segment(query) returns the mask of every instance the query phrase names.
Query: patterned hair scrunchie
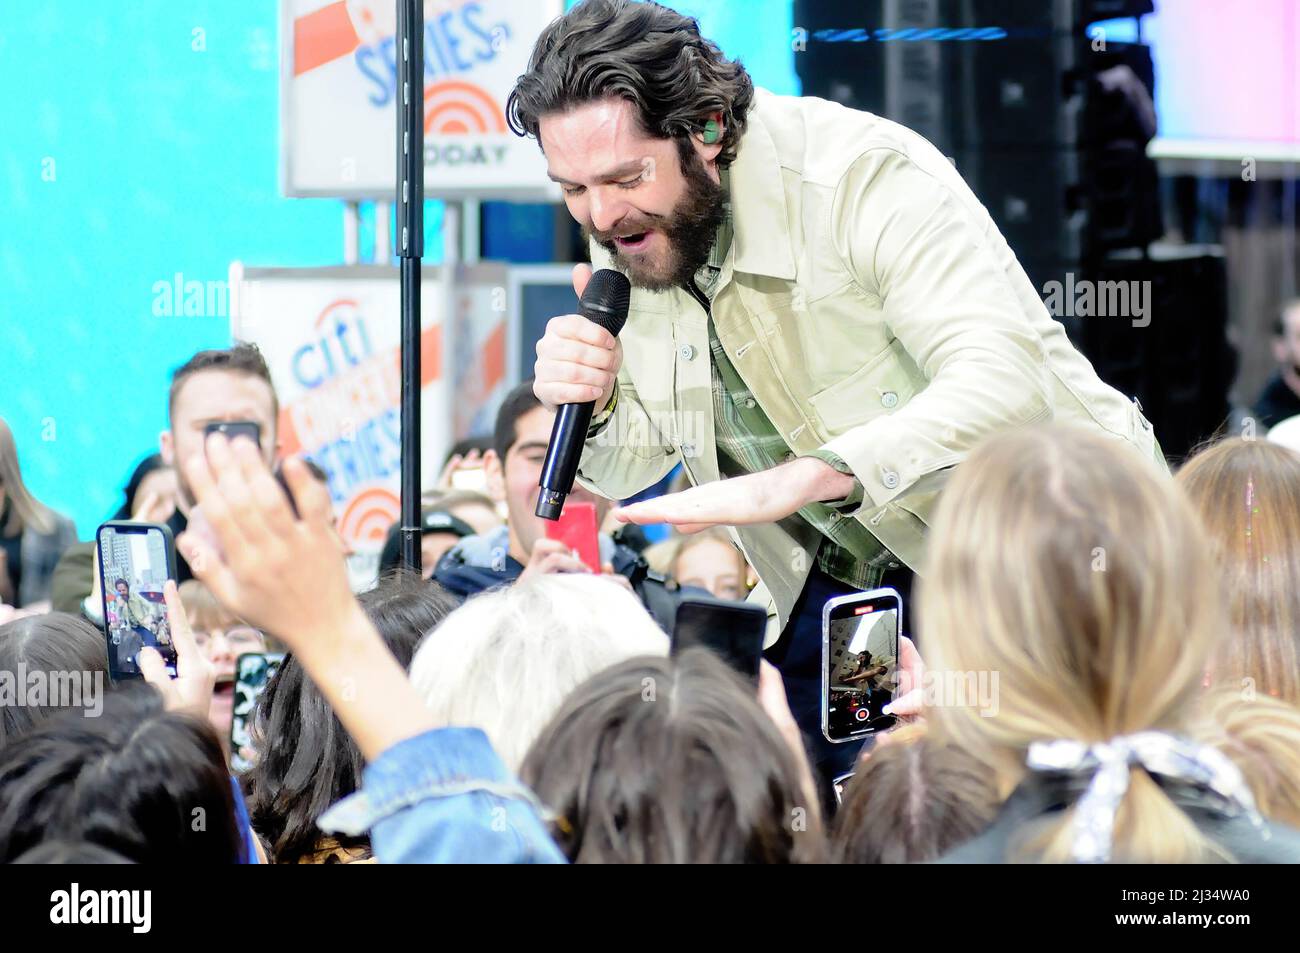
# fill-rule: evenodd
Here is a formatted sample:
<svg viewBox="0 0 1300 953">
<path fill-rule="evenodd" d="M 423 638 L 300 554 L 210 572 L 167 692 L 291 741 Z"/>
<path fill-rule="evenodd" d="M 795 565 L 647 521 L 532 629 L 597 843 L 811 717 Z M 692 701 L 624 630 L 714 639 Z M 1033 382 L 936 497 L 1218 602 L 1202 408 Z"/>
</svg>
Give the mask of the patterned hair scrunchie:
<svg viewBox="0 0 1300 953">
<path fill-rule="evenodd" d="M 1218 750 L 1164 732 L 1146 731 L 1092 744 L 1068 740 L 1031 743 L 1026 764 L 1033 771 L 1092 775 L 1086 790 L 1076 805 L 1072 822 L 1072 859 L 1079 863 L 1105 863 L 1110 861 L 1116 812 L 1128 788 L 1131 765 L 1138 764 L 1150 774 L 1183 781 L 1217 794 L 1227 806 L 1245 814 L 1256 827 L 1267 832 L 1243 777 L 1236 765 Z"/>
</svg>

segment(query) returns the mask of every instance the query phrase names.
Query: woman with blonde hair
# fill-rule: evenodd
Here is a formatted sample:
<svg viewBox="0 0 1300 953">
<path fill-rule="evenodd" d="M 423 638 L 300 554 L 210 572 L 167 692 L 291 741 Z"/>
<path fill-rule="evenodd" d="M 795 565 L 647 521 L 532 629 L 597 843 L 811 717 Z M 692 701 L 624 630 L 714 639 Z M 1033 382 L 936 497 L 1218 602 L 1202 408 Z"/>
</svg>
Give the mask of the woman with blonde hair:
<svg viewBox="0 0 1300 953">
<path fill-rule="evenodd" d="M 33 607 L 50 599 L 51 579 L 56 565 L 65 550 L 76 541 L 76 530 L 71 520 L 57 513 L 35 499 L 25 485 L 20 470 L 15 440 L 9 426 L 0 417 L 0 604 L 10 604 L 19 607 Z"/>
<path fill-rule="evenodd" d="M 1005 802 L 993 826 L 944 858 L 956 862 L 1107 862 L 1300 861 L 1300 833 L 1268 823 L 1259 816 L 1242 774 L 1223 753 L 1193 740 L 1205 669 L 1223 624 L 1222 599 L 1205 539 L 1193 511 L 1176 487 L 1121 443 L 1091 433 L 1051 426 L 1018 429 L 987 441 L 958 468 L 944 494 L 929 543 L 928 568 L 920 588 L 919 625 L 928 660 L 927 693 L 946 687 L 929 712 L 937 735 L 962 747 L 990 766 Z M 981 673 L 997 678 L 994 704 L 961 697 L 959 689 Z"/>
<path fill-rule="evenodd" d="M 1246 777 L 1261 813 L 1271 819 L 1300 829 L 1300 708 L 1275 698 L 1265 696 L 1243 697 L 1241 692 L 1224 688 L 1210 693 L 1201 707 L 1204 726 L 1197 736 L 1216 747 L 1234 761 Z"/>
<path fill-rule="evenodd" d="M 717 598 L 729 600 L 744 600 L 756 581 L 756 576 L 740 549 L 733 543 L 725 527 L 712 527 L 699 533 L 675 536 L 652 547 L 656 552 L 647 551 L 646 556 L 652 567 L 670 577 L 681 587 L 692 587 L 705 590 Z"/>
<path fill-rule="evenodd" d="M 1229 617 L 1228 635 L 1217 643 L 1212 667 L 1216 681 L 1227 687 L 1300 704 L 1300 454 L 1264 440 L 1225 439 L 1196 454 L 1175 477 L 1192 501 L 1208 531 L 1218 575 L 1213 590 L 1227 605 Z"/>
</svg>

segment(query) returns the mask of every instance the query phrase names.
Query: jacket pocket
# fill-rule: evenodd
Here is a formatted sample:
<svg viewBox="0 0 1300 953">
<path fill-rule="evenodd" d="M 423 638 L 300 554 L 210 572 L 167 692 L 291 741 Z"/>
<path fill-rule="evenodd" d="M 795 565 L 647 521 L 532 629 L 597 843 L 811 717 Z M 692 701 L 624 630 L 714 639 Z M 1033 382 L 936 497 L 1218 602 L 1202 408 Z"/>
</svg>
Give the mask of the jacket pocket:
<svg viewBox="0 0 1300 953">
<path fill-rule="evenodd" d="M 888 415 L 903 407 L 917 391 L 916 382 L 901 358 L 903 346 L 895 339 L 854 373 L 811 396 L 809 401 L 830 438 L 883 415 Z"/>
</svg>

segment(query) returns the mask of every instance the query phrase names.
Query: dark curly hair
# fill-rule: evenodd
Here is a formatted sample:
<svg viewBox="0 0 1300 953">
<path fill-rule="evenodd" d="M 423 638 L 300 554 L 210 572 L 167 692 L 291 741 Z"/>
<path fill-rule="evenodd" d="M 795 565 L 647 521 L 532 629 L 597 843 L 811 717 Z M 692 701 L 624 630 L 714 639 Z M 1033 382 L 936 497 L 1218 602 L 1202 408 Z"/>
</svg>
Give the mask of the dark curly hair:
<svg viewBox="0 0 1300 953">
<path fill-rule="evenodd" d="M 272 863 L 295 863 L 315 853 L 323 836 L 315 821 L 328 807 L 359 789 L 365 762 L 360 750 L 298 660 L 290 654 L 258 699 L 254 734 L 261 744 L 260 757 L 243 781 L 253 828 L 267 845 Z M 404 570 L 382 578 L 376 587 L 360 595 L 359 601 L 390 651 L 405 670 L 420 642 L 455 606 L 455 600 L 438 585 Z M 337 836 L 338 845 L 350 853 L 369 855 L 369 837 Z"/>
<path fill-rule="evenodd" d="M 708 117 L 720 112 L 725 119 L 718 162 L 725 167 L 733 162 L 754 96 L 753 82 L 741 62 L 727 59 L 714 42 L 701 37 L 697 21 L 656 3 L 627 0 L 585 0 L 544 29 L 533 50 L 527 72 L 520 77 L 507 103 L 508 122 L 517 135 L 538 137 L 540 117 L 611 97 L 625 99 L 636 108 L 643 131 L 654 138 L 683 140 L 701 131 Z"/>
</svg>

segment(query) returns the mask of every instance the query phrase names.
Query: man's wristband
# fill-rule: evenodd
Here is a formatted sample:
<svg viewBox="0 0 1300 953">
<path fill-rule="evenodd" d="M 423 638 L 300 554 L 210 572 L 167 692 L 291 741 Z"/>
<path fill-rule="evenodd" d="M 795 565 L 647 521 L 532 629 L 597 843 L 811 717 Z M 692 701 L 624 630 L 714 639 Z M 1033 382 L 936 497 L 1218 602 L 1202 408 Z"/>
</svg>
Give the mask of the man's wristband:
<svg viewBox="0 0 1300 953">
<path fill-rule="evenodd" d="M 605 427 L 612 416 L 617 404 L 619 388 L 616 381 L 610 397 L 604 409 L 597 415 L 593 417 L 588 429 L 587 435 L 588 439 L 598 435 Z"/>
</svg>

